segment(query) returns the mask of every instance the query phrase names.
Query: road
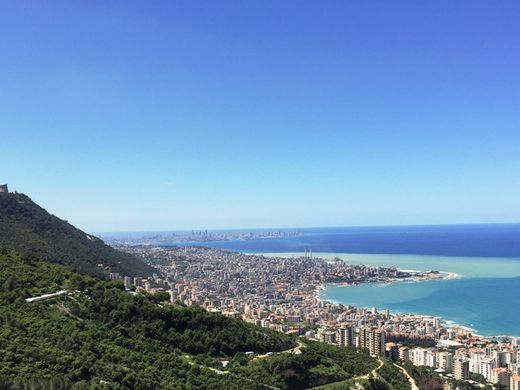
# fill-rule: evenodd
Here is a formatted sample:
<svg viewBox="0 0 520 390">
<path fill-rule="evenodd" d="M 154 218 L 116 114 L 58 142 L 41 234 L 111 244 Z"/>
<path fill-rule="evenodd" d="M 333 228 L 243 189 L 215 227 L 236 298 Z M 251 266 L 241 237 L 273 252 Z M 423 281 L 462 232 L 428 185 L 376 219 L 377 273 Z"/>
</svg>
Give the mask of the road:
<svg viewBox="0 0 520 390">
<path fill-rule="evenodd" d="M 378 376 L 377 371 L 383 366 L 384 362 L 379 358 L 378 359 L 379 366 L 374 369 L 369 373 L 368 374 L 352 378 L 352 380 L 358 380 L 365 379 L 369 379 L 370 376 L 376 377 Z"/>
<path fill-rule="evenodd" d="M 410 376 L 406 369 L 394 363 L 394 367 L 395 366 L 400 369 L 407 378 L 411 386 L 411 390 L 420 390 L 415 381 L 413 377 Z"/>
</svg>

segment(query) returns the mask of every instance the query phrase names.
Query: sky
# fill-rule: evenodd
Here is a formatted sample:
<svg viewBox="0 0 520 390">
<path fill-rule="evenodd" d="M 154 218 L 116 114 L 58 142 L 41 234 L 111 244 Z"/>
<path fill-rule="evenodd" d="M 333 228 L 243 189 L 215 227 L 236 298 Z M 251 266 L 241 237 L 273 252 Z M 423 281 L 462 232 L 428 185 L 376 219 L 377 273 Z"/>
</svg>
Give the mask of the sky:
<svg viewBox="0 0 520 390">
<path fill-rule="evenodd" d="M 7 182 L 12 190 L 22 191 L 51 212 L 90 232 L 233 228 L 520 222 L 520 1 L 486 1 L 332 1 L 260 0 L 244 1 L 39 1 L 2 2 L 0 17 L 0 182 Z"/>
</svg>

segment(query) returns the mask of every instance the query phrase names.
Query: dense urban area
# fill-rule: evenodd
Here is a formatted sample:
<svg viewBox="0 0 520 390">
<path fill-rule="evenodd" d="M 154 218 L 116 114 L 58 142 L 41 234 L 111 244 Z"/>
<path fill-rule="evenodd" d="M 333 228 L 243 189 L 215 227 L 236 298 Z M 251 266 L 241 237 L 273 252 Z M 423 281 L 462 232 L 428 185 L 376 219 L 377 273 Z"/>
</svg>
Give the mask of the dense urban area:
<svg viewBox="0 0 520 390">
<path fill-rule="evenodd" d="M 124 245 L 128 244 L 135 245 L 155 245 L 160 246 L 172 243 L 190 243 L 230 241 L 240 241 L 271 238 L 283 238 L 301 236 L 301 232 L 290 230 L 267 230 L 258 229 L 254 230 L 198 230 L 184 231 L 130 234 L 131 233 L 106 233 L 102 235 L 105 242 L 111 245 Z"/>
<path fill-rule="evenodd" d="M 499 388 L 520 389 L 520 338 L 504 337 L 499 340 L 478 336 L 471 329 L 450 325 L 438 318 L 426 315 L 394 314 L 376 309 L 347 306 L 319 299 L 319 291 L 328 283 L 354 284 L 378 282 L 387 283 L 410 280 L 417 281 L 446 277 L 441 273 L 434 271 L 413 273 L 400 271 L 395 268 L 373 267 L 349 264 L 339 259 L 329 261 L 313 257 L 311 250 L 300 257 L 288 258 L 239 253 L 202 247 L 179 247 L 127 246 L 117 248 L 138 256 L 159 271 L 153 278 L 133 278 L 112 272 L 109 277 L 122 280 L 128 289 L 142 288 L 150 292 L 169 291 L 172 302 L 179 301 L 187 305 L 198 305 L 211 312 L 217 312 L 229 317 L 235 317 L 262 327 L 340 346 L 367 349 L 372 356 L 383 356 L 401 362 L 412 370 L 425 369 L 441 379 L 444 389 L 464 388 L 465 384 L 483 388 L 492 384 Z"/>
</svg>

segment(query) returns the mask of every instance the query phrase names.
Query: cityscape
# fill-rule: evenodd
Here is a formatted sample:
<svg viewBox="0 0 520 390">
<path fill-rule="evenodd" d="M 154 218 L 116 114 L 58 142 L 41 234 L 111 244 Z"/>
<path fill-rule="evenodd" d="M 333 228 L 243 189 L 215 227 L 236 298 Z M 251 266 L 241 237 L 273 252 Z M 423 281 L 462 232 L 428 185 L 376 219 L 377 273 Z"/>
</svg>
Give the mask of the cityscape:
<svg viewBox="0 0 520 390">
<path fill-rule="evenodd" d="M 314 0 L 157 0 L 151 1 L 47 0 L 43 1 L 3 1 L 0 8 L 0 390 L 520 390 L 520 1 Z"/>
<path fill-rule="evenodd" d="M 409 273 L 390 268 L 348 264 L 339 259 L 329 260 L 313 257 L 310 247 L 301 257 L 288 258 L 239 253 L 204 247 L 160 247 L 145 245 L 117 246 L 117 249 L 137 255 L 149 264 L 154 266 L 163 277 L 148 279 L 136 278 L 110 273 L 110 278 L 123 281 L 127 289 L 143 289 L 149 292 L 165 291 L 170 293 L 172 303 L 178 301 L 188 305 L 198 305 L 209 311 L 237 318 L 262 327 L 338 346 L 365 349 L 372 355 L 432 368 L 443 378 L 461 380 L 476 383 L 480 377 L 489 383 L 517 390 L 520 385 L 520 337 L 487 338 L 478 335 L 471 329 L 447 323 L 444 319 L 425 315 L 391 313 L 387 310 L 340 305 L 320 299 L 319 293 L 324 284 L 333 283 L 346 284 L 412 282 L 450 277 L 437 271 Z M 444 389 L 452 389 L 451 382 L 446 381 Z"/>
</svg>

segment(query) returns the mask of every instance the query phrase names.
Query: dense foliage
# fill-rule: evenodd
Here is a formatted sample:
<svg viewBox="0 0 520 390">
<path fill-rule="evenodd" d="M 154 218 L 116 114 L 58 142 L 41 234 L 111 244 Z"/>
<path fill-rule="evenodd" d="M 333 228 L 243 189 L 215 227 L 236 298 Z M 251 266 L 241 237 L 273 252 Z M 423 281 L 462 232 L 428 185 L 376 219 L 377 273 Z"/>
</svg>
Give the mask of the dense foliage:
<svg viewBox="0 0 520 390">
<path fill-rule="evenodd" d="M 36 204 L 27 195 L 14 193 L 0 193 L 0 248 L 15 250 L 23 254 L 31 254 L 45 260 L 70 266 L 74 269 L 82 273 L 101 276 L 101 271 L 96 264 L 101 263 L 109 267 L 116 272 L 131 276 L 147 276 L 152 274 L 153 269 L 132 255 L 118 251 L 105 244 L 99 239 L 85 233 L 57 217 L 52 215 Z"/>
<path fill-rule="evenodd" d="M 411 389 L 408 379 L 402 371 L 391 362 L 387 361 L 383 365 L 377 372 L 379 377 L 387 384 L 387 389 L 398 390 L 407 390 Z"/>
<path fill-rule="evenodd" d="M 40 261 L 31 256 L 23 256 L 4 250 L 0 257 L 0 377 L 0 388 L 67 389 L 126 389 L 264 389 L 266 384 L 280 389 L 298 388 L 345 379 L 366 373 L 374 367 L 376 361 L 363 353 L 317 343 L 304 343 L 296 338 L 253 326 L 242 321 L 207 312 L 200 308 L 162 302 L 167 296 L 127 292 L 120 283 L 106 281 L 75 273 L 67 268 Z M 67 293 L 44 301 L 28 303 L 25 298 L 55 292 L 65 288 Z M 257 354 L 276 352 L 271 356 L 262 356 L 253 360 L 245 355 L 249 350 Z M 222 368 L 221 360 L 231 361 L 226 369 Z"/>
<path fill-rule="evenodd" d="M 407 371 L 414 379 L 416 383 L 421 389 L 428 390 L 443 390 L 443 383 L 442 378 L 438 375 L 433 368 L 425 366 L 414 366 L 411 362 L 407 362 L 402 365 Z"/>
<path fill-rule="evenodd" d="M 357 376 L 366 374 L 377 366 L 376 360 L 365 353 L 348 348 L 340 348 L 322 343 L 307 341 L 305 345 L 300 347 L 298 354 L 281 354 L 275 355 L 268 359 L 259 359 L 243 367 L 238 367 L 233 370 L 259 381 L 283 389 L 303 389 L 333 382 L 343 381 Z"/>
</svg>

